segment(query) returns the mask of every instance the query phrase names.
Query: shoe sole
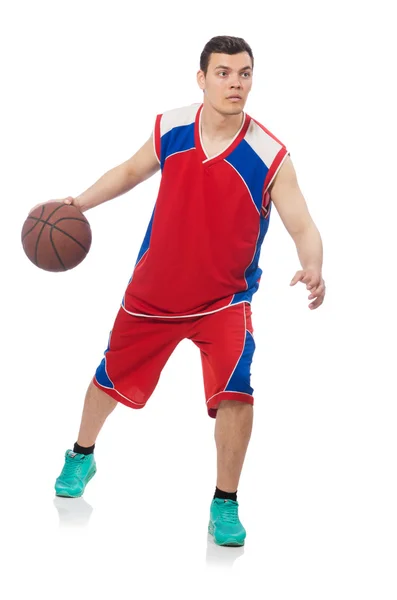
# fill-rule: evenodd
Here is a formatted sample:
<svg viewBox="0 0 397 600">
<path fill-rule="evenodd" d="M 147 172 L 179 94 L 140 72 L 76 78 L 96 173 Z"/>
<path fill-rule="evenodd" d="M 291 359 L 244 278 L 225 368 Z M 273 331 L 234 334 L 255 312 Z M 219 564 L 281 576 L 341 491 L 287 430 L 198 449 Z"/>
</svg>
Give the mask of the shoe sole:
<svg viewBox="0 0 397 600">
<path fill-rule="evenodd" d="M 84 492 L 86 487 L 89 482 L 97 472 L 97 471 L 96 467 L 95 470 L 91 473 L 87 479 L 86 483 L 81 493 L 76 495 L 68 494 L 60 494 L 56 493 L 57 498 L 58 497 L 69 498 L 78 498 L 82 496 Z"/>
<path fill-rule="evenodd" d="M 244 546 L 245 542 L 245 539 L 241 542 L 237 542 L 235 539 L 231 538 L 227 539 L 223 542 L 219 542 L 215 539 L 214 530 L 213 524 L 210 522 L 208 526 L 208 533 L 212 536 L 215 543 L 216 544 L 220 546 L 235 547 L 237 547 Z"/>
</svg>

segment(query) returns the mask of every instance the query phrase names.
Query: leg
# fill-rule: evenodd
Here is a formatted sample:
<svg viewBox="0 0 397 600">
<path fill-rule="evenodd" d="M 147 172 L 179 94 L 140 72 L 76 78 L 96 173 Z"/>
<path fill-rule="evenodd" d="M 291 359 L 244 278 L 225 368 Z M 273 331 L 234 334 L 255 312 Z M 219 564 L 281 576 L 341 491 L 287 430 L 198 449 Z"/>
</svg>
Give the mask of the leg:
<svg viewBox="0 0 397 600">
<path fill-rule="evenodd" d="M 242 402 L 225 400 L 221 402 L 217 411 L 215 427 L 215 438 L 217 450 L 217 487 L 226 492 L 236 493 L 248 445 L 251 435 L 253 420 L 253 406 Z"/>
<path fill-rule="evenodd" d="M 82 417 L 77 442 L 80 446 L 89 447 L 93 445 L 105 421 L 117 404 L 117 401 L 112 398 L 105 392 L 101 390 L 91 382 L 86 394 Z"/>
<path fill-rule="evenodd" d="M 245 544 L 246 531 L 239 519 L 238 513 L 237 490 L 253 424 L 253 390 L 250 384 L 250 368 L 255 347 L 251 318 L 250 305 L 243 303 L 204 317 L 200 322 L 200 327 L 192 338 L 201 351 L 207 411 L 209 416 L 216 419 L 215 426 L 215 438 L 217 453 L 217 491 L 211 503 L 208 531 L 218 545 L 240 546 Z"/>
<path fill-rule="evenodd" d="M 104 392 L 96 387 L 91 380 L 86 394 L 81 423 L 77 443 L 81 446 L 88 449 L 95 444 L 96 439 L 106 419 L 116 406 L 117 402 L 110 397 Z M 67 451 L 65 458 L 65 463 L 61 473 L 55 483 L 56 496 L 75 498 L 82 496 L 86 486 L 96 472 L 96 462 L 93 453 L 88 450 L 88 454 L 80 454 L 80 448 L 78 452 Z"/>
<path fill-rule="evenodd" d="M 155 388 L 163 367 L 174 349 L 183 337 L 178 327 L 169 328 L 169 323 L 151 323 L 149 319 L 132 317 L 120 309 L 104 356 L 87 390 L 77 442 L 82 449 L 78 448 L 74 451 L 67 451 L 65 455 L 65 463 L 61 473 L 55 483 L 56 496 L 79 497 L 84 493 L 86 485 L 96 473 L 96 463 L 92 449 L 105 421 L 119 402 L 136 409 L 143 408 Z"/>
<path fill-rule="evenodd" d="M 224 492 L 234 493 L 237 489 L 246 452 L 251 435 L 253 419 L 253 390 L 250 384 L 250 369 L 255 348 L 251 315 L 251 309 L 248 303 L 242 303 L 203 318 L 200 323 L 200 328 L 192 339 L 201 351 L 207 411 L 210 417 L 216 418 L 215 429 L 215 438 L 217 450 L 217 487 Z"/>
</svg>

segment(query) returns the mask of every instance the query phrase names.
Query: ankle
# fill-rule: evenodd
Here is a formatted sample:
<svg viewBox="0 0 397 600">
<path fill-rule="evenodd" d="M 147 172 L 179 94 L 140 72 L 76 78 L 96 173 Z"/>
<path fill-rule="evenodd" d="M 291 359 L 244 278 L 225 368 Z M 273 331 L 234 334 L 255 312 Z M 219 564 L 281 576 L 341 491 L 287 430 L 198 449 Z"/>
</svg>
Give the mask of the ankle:
<svg viewBox="0 0 397 600">
<path fill-rule="evenodd" d="M 221 499 L 237 501 L 237 490 L 234 492 L 230 492 L 222 490 L 217 487 L 216 488 L 214 496 L 214 499 L 217 498 Z"/>
<path fill-rule="evenodd" d="M 86 446 L 79 445 L 76 441 L 73 448 L 73 452 L 81 454 L 88 455 L 93 454 L 95 447 L 95 443 L 91 446 L 86 447 Z"/>
</svg>

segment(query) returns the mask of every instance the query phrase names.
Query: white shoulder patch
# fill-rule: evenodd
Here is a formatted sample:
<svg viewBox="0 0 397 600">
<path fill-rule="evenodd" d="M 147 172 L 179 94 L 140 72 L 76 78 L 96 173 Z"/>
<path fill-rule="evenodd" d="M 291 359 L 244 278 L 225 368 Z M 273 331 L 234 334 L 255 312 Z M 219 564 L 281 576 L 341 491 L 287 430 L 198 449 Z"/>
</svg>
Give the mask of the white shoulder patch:
<svg viewBox="0 0 397 600">
<path fill-rule="evenodd" d="M 187 106 L 170 110 L 163 113 L 161 120 L 160 129 L 160 135 L 162 136 L 168 132 L 175 127 L 186 125 L 194 123 L 197 112 L 200 106 L 200 103 Z"/>
<path fill-rule="evenodd" d="M 276 140 L 263 129 L 252 119 L 244 139 L 259 156 L 268 168 L 270 167 L 281 148 L 283 147 L 281 143 Z"/>
</svg>

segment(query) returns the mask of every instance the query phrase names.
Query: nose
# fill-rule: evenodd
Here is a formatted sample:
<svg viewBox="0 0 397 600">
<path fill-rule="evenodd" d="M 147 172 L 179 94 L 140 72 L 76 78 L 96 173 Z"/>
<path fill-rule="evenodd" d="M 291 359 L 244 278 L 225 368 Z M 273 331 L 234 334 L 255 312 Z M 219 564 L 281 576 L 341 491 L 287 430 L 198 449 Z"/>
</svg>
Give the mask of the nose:
<svg viewBox="0 0 397 600">
<path fill-rule="evenodd" d="M 234 74 L 236 75 L 232 76 L 230 83 L 231 88 L 236 88 L 240 89 L 241 87 L 241 83 L 240 78 L 238 74 Z"/>
</svg>

